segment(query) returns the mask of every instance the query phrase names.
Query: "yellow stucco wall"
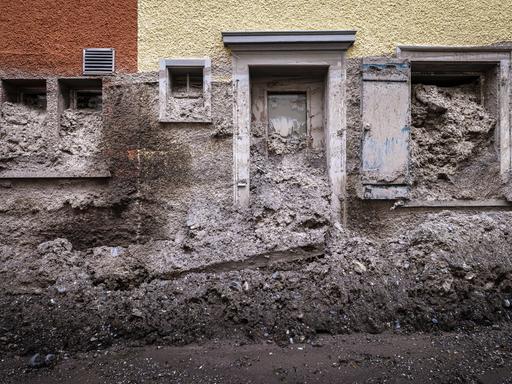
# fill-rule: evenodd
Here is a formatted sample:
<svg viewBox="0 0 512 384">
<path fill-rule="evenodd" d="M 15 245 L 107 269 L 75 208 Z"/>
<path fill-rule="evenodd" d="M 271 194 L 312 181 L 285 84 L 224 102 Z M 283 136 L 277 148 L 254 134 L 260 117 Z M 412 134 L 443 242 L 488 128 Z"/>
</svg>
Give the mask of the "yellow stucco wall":
<svg viewBox="0 0 512 384">
<path fill-rule="evenodd" d="M 296 0 L 139 0 L 138 64 L 140 71 L 157 70 L 159 57 L 174 57 L 210 56 L 217 64 L 231 60 L 229 53 L 222 45 L 221 31 L 276 30 L 329 30 L 354 29 L 358 31 L 355 46 L 348 52 L 352 56 L 391 54 L 398 44 L 431 45 L 481 45 L 512 40 L 512 0 Z"/>
</svg>

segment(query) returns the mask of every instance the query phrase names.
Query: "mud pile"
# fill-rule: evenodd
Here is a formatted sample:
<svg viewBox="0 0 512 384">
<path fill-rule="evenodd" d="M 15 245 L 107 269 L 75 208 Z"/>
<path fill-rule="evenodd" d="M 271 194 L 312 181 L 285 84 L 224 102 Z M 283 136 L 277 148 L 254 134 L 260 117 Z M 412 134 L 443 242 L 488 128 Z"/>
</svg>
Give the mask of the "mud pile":
<svg viewBox="0 0 512 384">
<path fill-rule="evenodd" d="M 0 171 L 41 166 L 46 166 L 54 160 L 55 155 L 48 136 L 48 131 L 46 125 L 47 116 L 46 112 L 23 105 L 8 102 L 4 102 L 1 107 L 0 120 Z"/>
<path fill-rule="evenodd" d="M 256 222 L 256 231 L 264 243 L 280 244 L 281 248 L 286 247 L 291 248 L 308 245 L 323 243 L 330 223 L 330 189 L 326 169 L 326 160 L 323 153 L 314 152 L 302 145 L 271 137 L 265 141 L 265 134 L 261 127 L 253 127 L 253 138 L 251 148 L 251 209 Z"/>
<path fill-rule="evenodd" d="M 499 163 L 494 144 L 494 130 L 497 121 L 479 102 L 479 88 L 475 84 L 447 87 L 418 84 L 413 87 L 412 114 L 411 171 L 415 186 L 413 193 L 413 198 L 456 199 L 500 198 L 499 185 L 492 180 L 499 180 Z"/>
<path fill-rule="evenodd" d="M 214 337 L 237 337 L 244 340 L 271 339 L 283 344 L 311 340 L 316 334 L 362 331 L 376 333 L 399 327 L 405 330 L 445 330 L 463 326 L 484 325 L 509 319 L 512 288 L 511 238 L 512 214 L 506 213 L 468 215 L 444 212 L 428 215 L 422 223 L 384 241 L 377 241 L 338 229 L 329 232 L 324 251 L 319 253 L 306 252 L 296 257 L 271 254 L 261 258 L 249 257 L 236 263 L 215 264 L 201 270 L 176 266 L 175 275 L 157 276 L 149 271 L 158 271 L 160 255 L 151 244 L 125 248 L 99 247 L 83 251 L 74 250 L 66 239 L 59 239 L 41 244 L 37 250 L 2 248 L 0 274 L 4 282 L 0 296 L 2 333 L 0 348 L 11 351 L 22 352 L 99 348 L 121 341 L 171 343 L 186 343 Z"/>
</svg>

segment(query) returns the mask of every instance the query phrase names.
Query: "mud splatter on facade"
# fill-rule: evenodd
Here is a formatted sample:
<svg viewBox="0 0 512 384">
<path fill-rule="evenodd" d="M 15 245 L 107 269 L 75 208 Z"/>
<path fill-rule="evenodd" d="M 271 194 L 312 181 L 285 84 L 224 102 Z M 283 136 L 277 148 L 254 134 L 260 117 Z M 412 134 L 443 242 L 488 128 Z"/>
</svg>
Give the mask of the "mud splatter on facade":
<svg viewBox="0 0 512 384">
<path fill-rule="evenodd" d="M 0 121 L 0 257 L 1 349 L 12 353 L 99 348 L 125 341 L 184 343 L 214 337 L 234 336 L 251 340 L 272 338 L 281 344 L 314 338 L 317 333 L 380 332 L 393 327 L 397 320 L 407 330 L 450 329 L 509 320 L 509 310 L 503 303 L 511 298 L 511 214 L 509 173 L 510 127 L 510 45 L 454 48 L 458 60 L 440 61 L 428 49 L 414 48 L 436 64 L 426 72 L 420 57 L 380 57 L 371 74 L 387 106 L 380 120 L 402 135 L 407 151 L 407 173 L 386 182 L 372 180 L 387 195 L 364 195 L 362 144 L 370 131 L 378 144 L 390 141 L 389 131 L 364 126 L 361 105 L 367 102 L 361 88 L 365 66 L 360 58 L 349 57 L 355 34 L 352 30 L 311 34 L 303 32 L 229 35 L 242 42 L 225 44 L 249 61 L 248 68 L 233 67 L 229 61 L 211 57 L 211 78 L 191 87 L 191 75 L 207 73 L 190 67 L 198 52 L 182 57 L 161 57 L 168 60 L 185 60 L 178 74 L 187 74 L 173 97 L 173 74 L 152 72 L 127 73 L 133 66 L 118 66 L 118 72 L 102 77 L 82 77 L 75 65 L 44 74 L 0 67 L 2 90 Z M 65 101 L 71 89 L 90 91 L 91 79 L 100 83 L 101 109 L 74 107 Z M 31 88 L 14 80 L 45 80 L 45 106 L 27 102 L 22 98 Z M 397 89 L 406 90 L 407 126 L 393 127 Z M 238 204 L 233 192 L 246 188 L 248 203 Z M 295 100 L 269 112 L 269 104 L 281 98 Z M 161 97 L 162 83 L 171 97 Z M 160 117 L 162 109 L 169 114 L 167 122 Z M 120 46 L 115 53 L 129 55 Z M 396 195 L 397 186 L 408 195 Z M 461 76 L 471 82 L 456 83 Z M 389 65 L 400 68 L 400 77 Z"/>
</svg>

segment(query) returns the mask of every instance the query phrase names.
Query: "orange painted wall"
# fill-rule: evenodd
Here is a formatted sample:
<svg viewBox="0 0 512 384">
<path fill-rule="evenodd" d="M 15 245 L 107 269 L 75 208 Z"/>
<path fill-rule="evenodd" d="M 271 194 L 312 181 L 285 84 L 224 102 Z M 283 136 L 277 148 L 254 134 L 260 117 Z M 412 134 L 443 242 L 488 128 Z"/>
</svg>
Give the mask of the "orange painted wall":
<svg viewBox="0 0 512 384">
<path fill-rule="evenodd" d="M 116 48 L 116 72 L 137 72 L 137 0 L 0 0 L 0 71 L 13 74 L 62 75 L 82 75 L 83 48 L 92 47 Z"/>
</svg>

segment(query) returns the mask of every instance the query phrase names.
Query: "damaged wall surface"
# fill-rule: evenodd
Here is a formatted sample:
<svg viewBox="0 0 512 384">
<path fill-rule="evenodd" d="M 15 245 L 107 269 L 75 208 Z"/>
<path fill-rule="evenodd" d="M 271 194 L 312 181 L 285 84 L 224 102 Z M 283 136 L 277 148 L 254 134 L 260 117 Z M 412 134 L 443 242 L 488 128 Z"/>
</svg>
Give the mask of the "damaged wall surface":
<svg viewBox="0 0 512 384">
<path fill-rule="evenodd" d="M 317 78 L 309 72 L 292 76 L 250 72 L 253 83 L 250 125 L 250 204 L 242 209 L 233 205 L 233 134 L 234 84 L 222 78 L 232 67 L 213 62 L 211 88 L 211 122 L 159 122 L 159 73 L 153 72 L 102 78 L 102 109 L 76 110 L 62 103 L 58 84 L 77 84 L 73 79 L 47 79 L 47 108 L 42 110 L 4 99 L 0 116 L 0 283 L 0 349 L 20 353 L 101 348 L 121 341 L 183 343 L 214 337 L 238 337 L 245 340 L 273 339 L 282 344 L 310 340 L 317 334 L 361 331 L 380 332 L 398 327 L 409 330 L 444 330 L 509 320 L 512 295 L 511 235 L 512 211 L 506 200 L 500 208 L 463 207 L 454 211 L 400 207 L 393 202 L 360 199 L 362 138 L 361 96 L 362 60 L 345 59 L 346 152 L 347 188 L 345 223 L 333 219 L 326 144 L 319 132 L 325 131 L 325 118 L 311 102 L 326 103 L 326 67 Z M 411 89 L 412 122 L 411 135 L 411 197 L 421 199 L 504 199 L 496 145 L 496 111 L 483 103 L 476 84 L 445 86 L 415 82 Z M 302 120 L 304 85 L 311 91 L 309 134 L 289 137 L 288 123 L 275 124 L 274 113 L 283 113 L 283 104 L 267 115 L 263 104 L 274 101 L 266 95 L 295 95 L 292 118 Z"/>
</svg>

